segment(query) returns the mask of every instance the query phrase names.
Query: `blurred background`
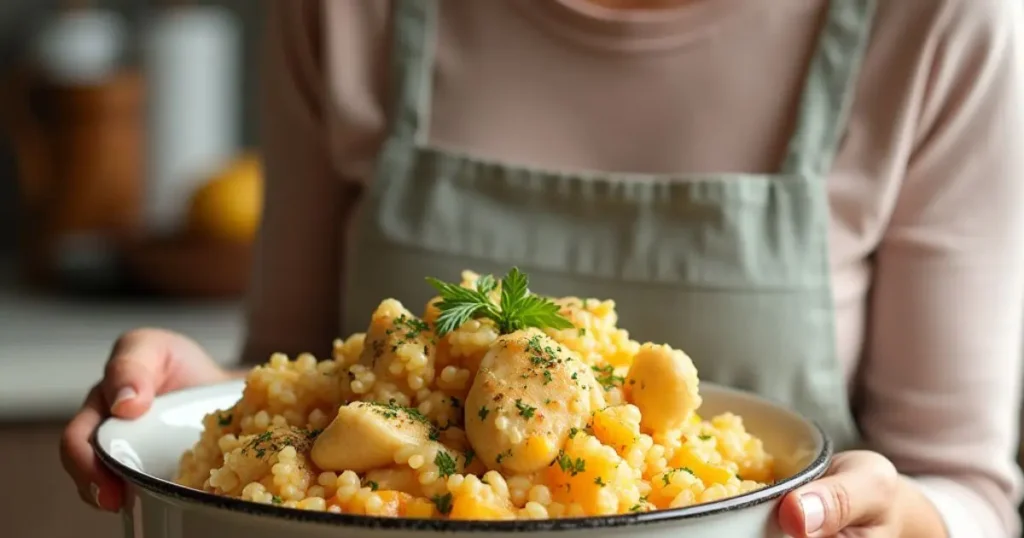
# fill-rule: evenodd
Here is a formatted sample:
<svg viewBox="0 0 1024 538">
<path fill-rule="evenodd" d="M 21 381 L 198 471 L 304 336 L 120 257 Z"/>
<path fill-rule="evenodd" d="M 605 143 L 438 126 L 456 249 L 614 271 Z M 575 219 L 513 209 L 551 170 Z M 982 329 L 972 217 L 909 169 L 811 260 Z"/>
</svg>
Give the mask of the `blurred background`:
<svg viewBox="0 0 1024 538">
<path fill-rule="evenodd" d="M 120 535 L 120 518 L 92 511 L 80 502 L 60 466 L 57 448 L 61 430 L 100 374 L 113 340 L 128 327 L 159 326 L 193 335 L 222 364 L 233 361 L 241 338 L 241 295 L 246 283 L 250 246 L 261 208 L 256 99 L 257 50 L 261 35 L 263 2 L 256 0 L 0 0 L 0 471 L 18 488 L 0 488 L 0 502 L 5 514 L 0 536 L 14 538 L 110 537 Z"/>
</svg>

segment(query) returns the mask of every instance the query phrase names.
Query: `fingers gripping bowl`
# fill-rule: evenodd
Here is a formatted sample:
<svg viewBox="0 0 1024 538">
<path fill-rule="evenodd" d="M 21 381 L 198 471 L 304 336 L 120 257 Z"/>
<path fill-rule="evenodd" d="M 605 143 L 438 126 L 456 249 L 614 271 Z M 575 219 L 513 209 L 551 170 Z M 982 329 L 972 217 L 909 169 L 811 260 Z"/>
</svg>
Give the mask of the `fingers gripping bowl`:
<svg viewBox="0 0 1024 538">
<path fill-rule="evenodd" d="M 303 527 L 303 535 L 340 535 L 338 525 L 361 537 L 377 530 L 390 536 L 436 532 L 595 532 L 635 536 L 641 523 L 650 535 L 682 529 L 735 536 L 781 536 L 772 524 L 774 503 L 782 494 L 822 474 L 832 453 L 829 442 L 816 426 L 782 407 L 747 394 L 699 382 L 696 368 L 684 352 L 662 344 L 634 342 L 617 324 L 613 301 L 543 298 L 528 292 L 526 276 L 514 269 L 499 281 L 466 271 L 458 285 L 430 280 L 440 293 L 418 316 L 393 299 L 384 300 L 372 314 L 367 331 L 337 342 L 331 360 L 277 355 L 247 374 L 245 381 L 162 396 L 141 421 L 107 421 L 96 435 L 99 456 L 133 486 L 132 526 L 145 525 L 147 505 L 157 518 L 190 521 L 205 513 L 202 529 L 267 532 L 269 527 Z"/>
</svg>

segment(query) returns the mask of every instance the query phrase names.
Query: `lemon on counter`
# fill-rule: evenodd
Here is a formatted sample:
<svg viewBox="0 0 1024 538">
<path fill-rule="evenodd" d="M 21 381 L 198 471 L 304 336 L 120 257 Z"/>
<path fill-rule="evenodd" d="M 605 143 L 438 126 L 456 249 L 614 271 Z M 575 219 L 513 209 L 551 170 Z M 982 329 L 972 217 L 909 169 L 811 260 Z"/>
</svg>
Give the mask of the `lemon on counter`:
<svg viewBox="0 0 1024 538">
<path fill-rule="evenodd" d="M 246 155 L 234 161 L 222 170 L 196 191 L 191 199 L 187 219 L 187 227 L 190 234 L 209 239 L 248 243 L 254 239 L 259 225 L 263 205 L 262 167 L 259 158 L 254 155 Z"/>
</svg>

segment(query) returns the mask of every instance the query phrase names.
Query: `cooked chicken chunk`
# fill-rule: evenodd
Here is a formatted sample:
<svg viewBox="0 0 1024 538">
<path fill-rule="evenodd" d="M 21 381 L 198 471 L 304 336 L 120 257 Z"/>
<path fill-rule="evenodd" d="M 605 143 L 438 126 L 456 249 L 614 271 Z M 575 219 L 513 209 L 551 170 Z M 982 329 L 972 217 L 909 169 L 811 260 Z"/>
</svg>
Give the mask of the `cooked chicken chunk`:
<svg viewBox="0 0 1024 538">
<path fill-rule="evenodd" d="M 308 482 L 316 477 L 308 456 L 316 432 L 290 426 L 272 427 L 263 433 L 239 438 L 241 444 L 224 455 L 224 465 L 210 476 L 209 484 L 216 491 L 238 495 L 246 484 L 258 481 L 269 473 L 274 464 L 280 461 L 282 454 L 289 454 L 288 459 L 298 472 L 296 476 L 302 481 Z M 289 447 L 295 452 L 288 451 Z"/>
<path fill-rule="evenodd" d="M 407 466 L 401 467 L 392 467 L 373 470 L 366 473 L 364 482 L 371 485 L 374 489 L 400 491 L 417 496 L 423 496 L 422 485 L 419 483 L 416 471 Z"/>
<path fill-rule="evenodd" d="M 337 415 L 327 428 L 317 437 L 311 452 L 312 461 L 322 470 L 363 472 L 393 465 L 396 453 L 405 446 L 429 444 L 437 438 L 437 430 L 427 419 L 414 410 L 395 405 L 360 401 L 343 406 L 338 411 Z"/>
<path fill-rule="evenodd" d="M 465 409 L 465 426 L 471 445 L 485 464 L 492 468 L 503 468 L 514 473 L 528 473 L 540 470 L 554 461 L 572 429 L 584 427 L 592 411 L 605 407 L 604 396 L 590 369 L 572 352 L 539 331 L 529 330 L 516 332 L 498 339 L 482 360 L 480 370 L 468 394 Z"/>
<path fill-rule="evenodd" d="M 421 388 L 433 378 L 434 373 L 435 337 L 428 324 L 415 316 L 399 302 L 393 299 L 382 301 L 372 316 L 370 325 L 366 335 L 359 364 L 371 370 L 379 383 L 388 383 L 415 391 Z"/>
</svg>

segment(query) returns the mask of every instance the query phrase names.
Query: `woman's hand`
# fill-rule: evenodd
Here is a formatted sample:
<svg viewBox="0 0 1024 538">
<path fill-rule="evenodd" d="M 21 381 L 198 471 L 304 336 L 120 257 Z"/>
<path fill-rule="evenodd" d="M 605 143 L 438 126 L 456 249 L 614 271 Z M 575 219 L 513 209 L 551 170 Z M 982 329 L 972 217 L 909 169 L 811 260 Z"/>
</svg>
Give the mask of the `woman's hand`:
<svg viewBox="0 0 1024 538">
<path fill-rule="evenodd" d="M 779 522 L 784 532 L 795 538 L 837 537 L 842 538 L 915 538 L 919 537 L 940 538 L 947 535 L 940 516 L 930 502 L 908 481 L 900 476 L 893 464 L 881 454 L 865 451 L 850 451 L 836 455 L 828 472 L 820 479 L 789 493 L 782 501 L 779 511 Z"/>
<path fill-rule="evenodd" d="M 108 471 L 98 460 L 90 443 L 90 437 L 103 419 L 112 414 L 124 418 L 137 418 L 149 408 L 155 396 L 175 389 L 227 380 L 230 376 L 214 362 L 198 344 L 185 336 L 157 329 L 140 329 L 125 334 L 117 340 L 106 366 L 104 377 L 89 393 L 82 408 L 66 427 L 60 444 L 61 458 L 65 469 L 75 482 L 82 500 L 99 508 L 115 512 L 121 509 L 123 486 L 118 478 Z"/>
</svg>

